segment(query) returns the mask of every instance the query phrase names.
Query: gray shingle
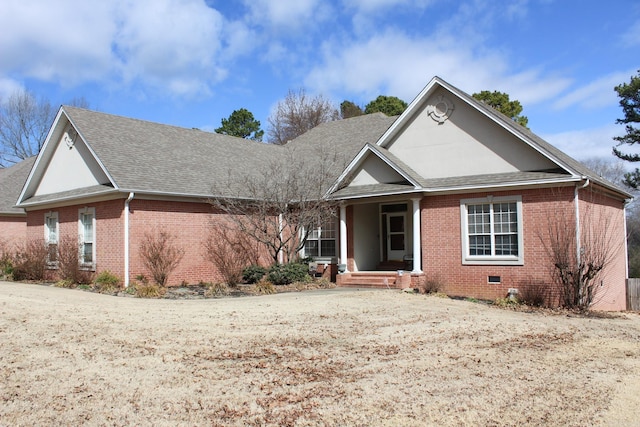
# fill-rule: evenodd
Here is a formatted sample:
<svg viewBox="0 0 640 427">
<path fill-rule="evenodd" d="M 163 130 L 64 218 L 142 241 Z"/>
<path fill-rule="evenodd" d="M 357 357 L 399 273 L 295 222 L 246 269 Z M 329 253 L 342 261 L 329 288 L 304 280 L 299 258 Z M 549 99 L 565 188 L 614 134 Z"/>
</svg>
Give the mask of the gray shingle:
<svg viewBox="0 0 640 427">
<path fill-rule="evenodd" d="M 26 215 L 23 209 L 13 207 L 16 203 L 33 165 L 36 157 L 34 156 L 20 162 L 10 167 L 0 169 L 0 215 Z"/>
</svg>

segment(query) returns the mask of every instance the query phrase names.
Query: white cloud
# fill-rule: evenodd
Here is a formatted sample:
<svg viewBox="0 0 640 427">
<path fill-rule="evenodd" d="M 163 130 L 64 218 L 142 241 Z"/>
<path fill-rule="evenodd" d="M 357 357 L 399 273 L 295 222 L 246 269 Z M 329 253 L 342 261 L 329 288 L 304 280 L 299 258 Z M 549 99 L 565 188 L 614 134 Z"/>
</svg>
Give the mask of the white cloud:
<svg viewBox="0 0 640 427">
<path fill-rule="evenodd" d="M 600 127 L 577 130 L 545 135 L 540 136 L 558 148 L 576 159 L 581 160 L 591 158 L 613 158 L 612 149 L 615 144 L 613 137 L 621 134 L 621 127 L 613 124 Z"/>
<path fill-rule="evenodd" d="M 1 102 L 16 92 L 24 90 L 23 85 L 16 81 L 12 79 L 8 78 L 0 78 L 0 102 Z"/>
<path fill-rule="evenodd" d="M 200 0 L 116 0 L 109 2 L 89 2 L 82 0 L 61 0 L 54 2 L 34 0 L 4 0 L 0 17 L 0 26 L 7 36 L 0 38 L 0 76 L 17 75 L 67 86 L 79 85 L 85 83 L 136 84 L 180 95 L 193 95 L 207 92 L 211 82 L 218 82 L 226 76 L 221 50 L 225 36 L 223 16 Z M 240 46 L 239 38 L 231 39 L 227 45 Z"/>
<path fill-rule="evenodd" d="M 530 104 L 552 98 L 569 84 L 567 79 L 542 77 L 542 71 L 529 71 L 514 73 L 510 71 L 508 57 L 498 52 L 476 48 L 471 44 L 459 39 L 443 36 L 412 38 L 399 31 L 388 31 L 363 41 L 344 46 L 338 41 L 328 42 L 323 47 L 323 61 L 308 74 L 306 84 L 314 90 L 328 92 L 345 92 L 368 99 L 380 94 L 397 96 L 409 102 L 435 74 L 468 93 L 487 89 L 505 91 L 523 103 Z"/>
<path fill-rule="evenodd" d="M 630 77 L 636 71 L 626 71 L 624 72 L 618 72 L 606 75 L 579 88 L 574 90 L 558 99 L 552 106 L 556 109 L 565 109 L 571 107 L 577 106 L 582 108 L 593 109 L 612 106 L 617 104 L 617 95 L 613 88 L 623 82 L 628 81 Z"/>
<path fill-rule="evenodd" d="M 628 28 L 626 32 L 623 33 L 621 38 L 624 46 L 631 47 L 640 46 L 640 20 L 638 20 Z"/>
<path fill-rule="evenodd" d="M 281 30 L 290 31 L 303 29 L 325 19 L 328 16 L 327 11 L 327 4 L 320 0 L 245 0 L 244 2 L 250 11 L 249 18 L 253 24 L 265 27 L 272 28 L 277 31 Z"/>
</svg>

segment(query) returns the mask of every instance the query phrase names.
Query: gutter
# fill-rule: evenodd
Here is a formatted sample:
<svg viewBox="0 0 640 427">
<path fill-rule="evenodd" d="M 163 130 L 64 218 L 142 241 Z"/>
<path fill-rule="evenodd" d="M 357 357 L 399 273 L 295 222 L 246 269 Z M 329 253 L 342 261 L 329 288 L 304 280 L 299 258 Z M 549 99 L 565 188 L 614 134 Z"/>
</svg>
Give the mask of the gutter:
<svg viewBox="0 0 640 427">
<path fill-rule="evenodd" d="M 129 195 L 125 201 L 124 208 L 124 216 L 125 214 L 124 223 L 124 287 L 128 289 L 129 283 L 129 231 L 129 225 L 130 203 L 135 196 L 134 192 L 130 192 Z"/>
</svg>

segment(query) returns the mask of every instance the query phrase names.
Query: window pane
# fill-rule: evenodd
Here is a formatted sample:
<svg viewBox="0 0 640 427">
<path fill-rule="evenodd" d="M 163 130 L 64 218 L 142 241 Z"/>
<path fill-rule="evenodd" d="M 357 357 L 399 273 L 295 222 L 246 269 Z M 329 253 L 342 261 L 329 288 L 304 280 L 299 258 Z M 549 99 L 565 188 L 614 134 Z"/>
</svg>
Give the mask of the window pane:
<svg viewBox="0 0 640 427">
<path fill-rule="evenodd" d="M 390 236 L 390 249 L 395 251 L 396 250 L 403 250 L 405 249 L 404 238 L 404 234 L 395 234 Z"/>
<path fill-rule="evenodd" d="M 335 221 L 331 220 L 324 224 L 323 225 L 321 231 L 321 237 L 324 238 L 331 239 L 335 239 L 336 235 L 336 232 Z"/>
<path fill-rule="evenodd" d="M 393 216 L 389 218 L 390 233 L 391 232 L 397 233 L 404 232 L 404 217 L 402 216 Z"/>
<path fill-rule="evenodd" d="M 91 243 L 84 243 L 83 246 L 83 262 L 86 263 L 92 263 L 93 261 L 93 244 Z"/>
<path fill-rule="evenodd" d="M 334 240 L 322 240 L 321 243 L 321 256 L 335 256 L 336 254 L 336 241 Z"/>
<path fill-rule="evenodd" d="M 511 234 L 509 235 L 496 235 L 495 240 L 496 247 L 495 254 L 498 255 L 518 255 L 518 241 L 517 234 Z"/>
<path fill-rule="evenodd" d="M 477 235 L 469 237 L 469 255 L 491 255 L 491 239 L 489 235 Z"/>
<path fill-rule="evenodd" d="M 305 256 L 318 256 L 318 241 L 316 240 L 307 240 L 304 246 L 304 250 Z"/>
</svg>

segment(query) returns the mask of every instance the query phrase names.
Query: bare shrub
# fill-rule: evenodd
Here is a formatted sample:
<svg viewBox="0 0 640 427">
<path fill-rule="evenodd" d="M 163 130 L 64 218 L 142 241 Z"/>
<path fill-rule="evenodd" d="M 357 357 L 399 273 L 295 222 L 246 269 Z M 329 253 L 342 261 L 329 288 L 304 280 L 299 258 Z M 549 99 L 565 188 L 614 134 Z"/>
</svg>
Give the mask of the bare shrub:
<svg viewBox="0 0 640 427">
<path fill-rule="evenodd" d="M 14 260 L 13 279 L 17 281 L 26 280 L 43 281 L 45 277 L 47 267 L 48 249 L 45 245 L 44 239 L 31 239 L 25 243 L 22 247 L 17 249 Z"/>
<path fill-rule="evenodd" d="M 546 233 L 539 236 L 549 257 L 552 267 L 551 271 L 554 280 L 559 287 L 563 307 L 574 308 L 587 311 L 596 300 L 598 289 L 597 285 L 601 274 L 614 257 L 619 249 L 614 243 L 615 234 L 607 232 L 613 224 L 613 217 L 607 214 L 594 203 L 590 203 L 583 206 L 578 221 L 570 205 L 566 205 L 564 209 L 558 207 L 555 211 L 555 215 L 550 216 Z M 587 189 L 592 200 L 596 197 L 593 190 Z"/>
<path fill-rule="evenodd" d="M 70 282 L 75 285 L 80 284 L 92 284 L 93 272 L 81 268 L 80 264 L 79 245 L 78 240 L 67 238 L 61 238 L 57 246 L 57 258 L 58 274 L 61 280 Z M 51 259 L 51 253 L 49 253 L 49 259 Z"/>
<path fill-rule="evenodd" d="M 518 298 L 520 302 L 529 306 L 538 307 L 550 307 L 554 305 L 552 301 L 552 290 L 551 285 L 540 279 L 527 279 L 529 280 L 522 281 L 518 287 Z"/>
<path fill-rule="evenodd" d="M 184 257 L 184 249 L 175 245 L 176 236 L 164 230 L 158 230 L 152 233 L 146 233 L 140 245 L 140 253 L 143 263 L 150 273 L 156 283 L 161 286 L 165 286 L 169 276 L 177 267 Z"/>
<path fill-rule="evenodd" d="M 226 224 L 216 224 L 211 227 L 210 234 L 204 245 L 205 257 L 216 269 L 225 281 L 227 285 L 234 286 L 241 282 L 243 278 L 243 269 L 250 264 L 257 264 L 259 261 L 260 248 L 256 241 L 252 239 L 246 234 L 228 228 Z"/>
<path fill-rule="evenodd" d="M 439 293 L 445 285 L 445 282 L 442 276 L 437 274 L 430 276 L 426 277 L 424 283 L 421 288 L 422 293 L 431 294 Z"/>
</svg>

